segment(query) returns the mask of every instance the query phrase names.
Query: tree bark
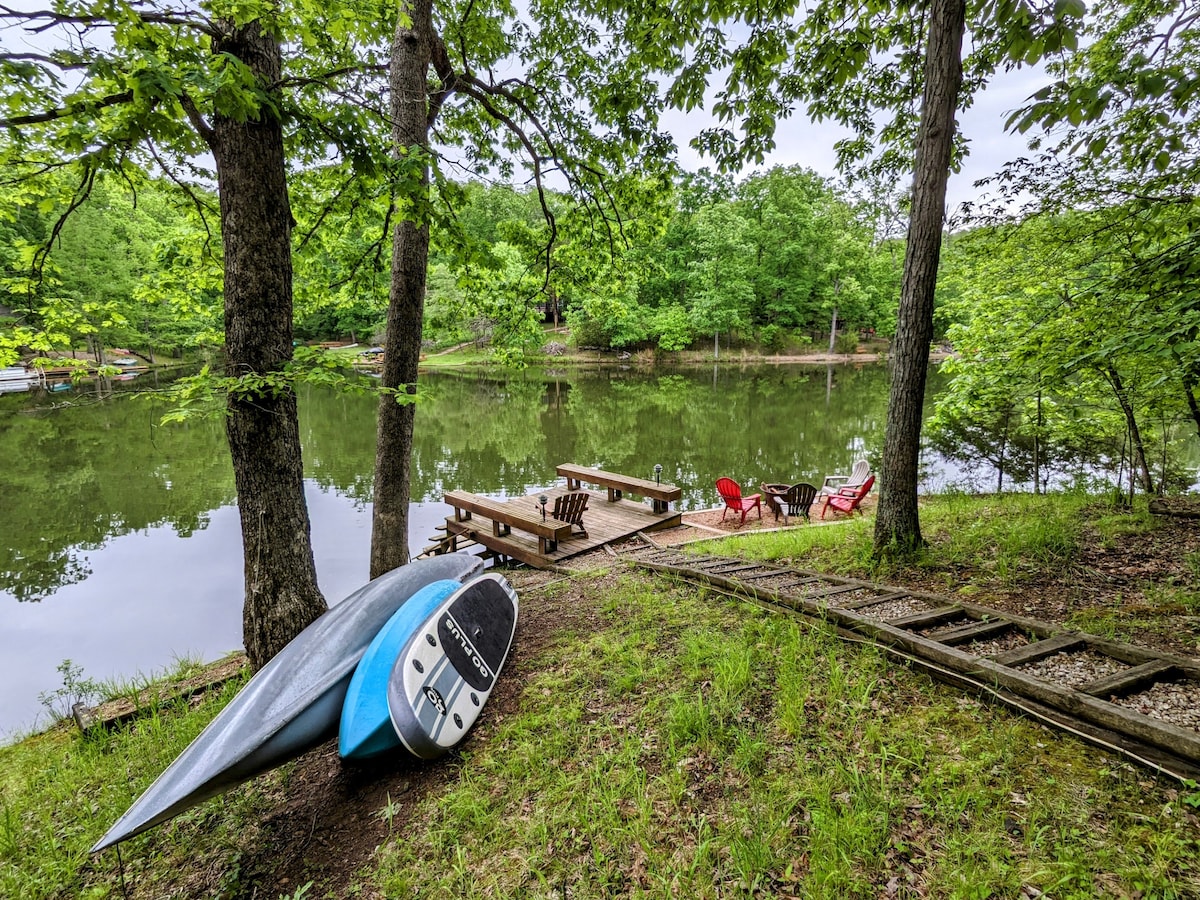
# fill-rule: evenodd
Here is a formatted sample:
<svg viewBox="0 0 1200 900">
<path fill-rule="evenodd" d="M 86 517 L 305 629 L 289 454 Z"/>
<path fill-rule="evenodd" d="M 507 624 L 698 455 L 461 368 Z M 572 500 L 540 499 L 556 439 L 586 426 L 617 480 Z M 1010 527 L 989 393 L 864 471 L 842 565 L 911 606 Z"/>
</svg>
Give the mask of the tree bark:
<svg viewBox="0 0 1200 900">
<path fill-rule="evenodd" d="M 912 205 L 900 299 L 880 482 L 880 499 L 876 515 L 874 542 L 876 554 L 894 549 L 904 554 L 922 545 L 917 503 L 917 480 L 922 411 L 933 328 L 934 295 L 941 244 L 945 201 L 955 129 L 955 111 L 962 78 L 961 48 L 965 25 L 965 0 L 932 0 L 920 125 L 916 140 Z"/>
<path fill-rule="evenodd" d="M 1113 365 L 1109 364 L 1104 371 L 1105 376 L 1113 390 L 1126 421 L 1130 437 L 1131 457 L 1131 473 L 1136 469 L 1136 476 L 1146 494 L 1152 496 L 1155 492 L 1152 476 L 1148 466 L 1144 445 L 1134 410 L 1125 387 L 1119 373 Z M 1131 476 L 1131 501 L 1132 499 L 1133 478 Z"/>
<path fill-rule="evenodd" d="M 1195 391 L 1195 384 L 1189 376 L 1185 374 L 1182 379 L 1182 386 L 1184 391 L 1186 402 L 1197 431 L 1198 436 L 1200 436 L 1200 404 L 1198 404 Z"/>
<path fill-rule="evenodd" d="M 1037 410 L 1036 421 L 1036 428 L 1034 436 L 1034 494 L 1039 496 L 1042 492 L 1040 471 L 1041 465 L 1041 437 L 1043 422 L 1042 392 L 1039 387 L 1036 397 L 1036 406 Z"/>
<path fill-rule="evenodd" d="M 393 152 L 397 154 L 420 154 L 419 175 L 406 185 L 408 208 L 395 228 L 382 387 L 415 395 L 421 342 L 429 237 L 426 209 L 429 187 L 428 151 L 429 141 L 427 77 L 432 55 L 431 0 L 401 0 L 401 16 L 393 39 L 390 73 Z M 411 455 L 416 406 L 411 403 L 397 403 L 397 396 L 387 392 L 381 397 L 378 415 L 370 569 L 372 579 L 409 561 L 408 537 Z"/>
<path fill-rule="evenodd" d="M 304 491 L 296 396 L 290 385 L 282 384 L 252 397 L 229 394 L 227 429 L 237 492 L 245 561 L 244 644 L 251 666 L 257 670 L 328 607 L 317 584 Z M 273 108 L 265 106 L 244 121 L 215 114 L 209 140 L 217 165 L 224 258 L 225 333 L 228 373 L 235 377 L 278 373 L 292 357 L 292 314 L 291 223 L 281 122 Z M 227 23 L 227 31 L 213 43 L 213 54 L 230 54 L 246 64 L 261 85 L 278 84 L 281 71 L 280 45 L 254 22 L 239 28 Z"/>
</svg>

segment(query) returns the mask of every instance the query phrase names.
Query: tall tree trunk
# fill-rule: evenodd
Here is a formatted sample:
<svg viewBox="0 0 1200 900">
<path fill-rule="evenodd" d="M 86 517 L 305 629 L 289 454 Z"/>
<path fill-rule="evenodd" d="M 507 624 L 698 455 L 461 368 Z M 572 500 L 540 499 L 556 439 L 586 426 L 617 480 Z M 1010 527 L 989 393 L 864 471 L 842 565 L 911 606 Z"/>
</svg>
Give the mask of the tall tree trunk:
<svg viewBox="0 0 1200 900">
<path fill-rule="evenodd" d="M 404 186 L 409 208 L 395 228 L 382 386 L 415 395 L 421 340 L 429 238 L 425 209 L 429 186 L 427 157 L 429 138 L 427 80 L 432 50 L 431 0 L 401 0 L 401 15 L 393 40 L 390 70 L 392 136 L 395 154 L 419 154 L 419 175 Z M 385 393 L 381 398 L 378 415 L 370 569 L 372 579 L 409 561 L 408 538 L 411 456 L 415 411 L 413 403 L 397 403 L 398 395 Z"/>
<path fill-rule="evenodd" d="M 328 607 L 317 585 L 304 487 L 296 397 L 290 386 L 281 386 L 250 396 L 229 395 L 227 429 L 237 492 L 245 561 L 244 644 L 252 667 L 257 670 Z M 291 219 L 286 180 L 282 125 L 274 110 L 264 104 L 257 117 L 235 118 L 215 115 L 210 140 L 217 166 L 224 255 L 225 332 L 228 373 L 234 376 L 265 376 L 280 372 L 292 356 L 292 318 Z M 228 29 L 213 45 L 214 54 L 230 54 L 245 63 L 262 86 L 277 84 L 282 69 L 279 42 L 253 23 Z"/>
<path fill-rule="evenodd" d="M 955 110 L 962 79 L 961 48 L 965 24 L 965 0 L 932 0 L 920 125 L 916 140 L 912 204 L 896 333 L 893 345 L 893 363 L 874 537 L 876 554 L 892 548 L 904 553 L 922 545 L 917 502 L 917 481 L 922 411 L 933 328 L 933 303 L 942 236 L 945 200 L 955 129 Z"/>
<path fill-rule="evenodd" d="M 833 308 L 831 322 L 828 352 L 831 356 L 834 353 L 838 320 L 838 309 L 836 305 Z"/>
<path fill-rule="evenodd" d="M 1135 471 L 1142 488 L 1148 496 L 1155 493 L 1152 476 L 1149 469 L 1143 441 L 1132 404 L 1119 373 L 1113 365 L 1109 364 L 1104 371 L 1105 376 L 1113 390 L 1125 418 L 1130 438 L 1131 460 L 1131 473 Z M 1131 476 L 1131 501 L 1134 483 Z"/>
<path fill-rule="evenodd" d="M 1036 496 L 1042 493 L 1040 470 L 1041 466 L 1041 437 L 1043 422 L 1042 392 L 1039 386 L 1036 397 L 1036 427 L 1034 437 L 1034 492 Z"/>
<path fill-rule="evenodd" d="M 997 489 L 998 494 L 1003 493 L 1003 488 L 1004 468 L 1006 461 L 1007 442 L 1009 433 L 1010 413 L 1006 412 L 1000 439 L 1000 445 L 998 454 L 997 469 L 998 474 Z"/>
</svg>

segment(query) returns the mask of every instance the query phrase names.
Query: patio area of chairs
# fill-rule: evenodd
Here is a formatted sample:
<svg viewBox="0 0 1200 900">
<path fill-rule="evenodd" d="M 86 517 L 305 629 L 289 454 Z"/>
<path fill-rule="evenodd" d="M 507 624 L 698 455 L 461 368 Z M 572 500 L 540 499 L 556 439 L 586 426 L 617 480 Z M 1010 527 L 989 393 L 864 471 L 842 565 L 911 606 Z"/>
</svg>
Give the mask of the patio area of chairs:
<svg viewBox="0 0 1200 900">
<path fill-rule="evenodd" d="M 821 488 L 807 482 L 787 483 L 761 483 L 759 493 L 746 495 L 737 481 L 728 477 L 717 478 L 716 486 L 723 504 L 721 519 L 723 523 L 730 512 L 737 514 L 737 527 L 744 525 L 748 514 L 756 510 L 762 521 L 762 504 L 766 504 L 777 522 L 782 515 L 784 527 L 789 526 L 793 518 L 799 517 L 810 523 L 812 507 L 821 502 L 821 519 L 830 509 L 850 515 L 857 511 L 862 514 L 861 505 L 874 486 L 875 476 L 871 473 L 869 461 L 861 458 L 855 462 L 848 474 L 833 474 L 825 476 Z"/>
</svg>

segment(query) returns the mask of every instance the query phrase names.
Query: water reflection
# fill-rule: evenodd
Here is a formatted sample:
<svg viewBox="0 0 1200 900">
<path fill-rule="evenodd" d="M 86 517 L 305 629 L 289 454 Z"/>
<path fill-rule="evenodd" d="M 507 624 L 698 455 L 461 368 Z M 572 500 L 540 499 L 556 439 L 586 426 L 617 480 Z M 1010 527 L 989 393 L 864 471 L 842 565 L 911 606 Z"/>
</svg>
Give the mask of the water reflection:
<svg viewBox="0 0 1200 900">
<path fill-rule="evenodd" d="M 0 596 L 6 623 L 0 638 L 0 672 L 8 685 L 0 700 L 0 734 L 31 724 L 39 709 L 37 694 L 60 685 L 55 667 L 66 657 L 83 666 L 87 676 L 100 679 L 157 671 L 182 654 L 212 658 L 241 644 L 242 565 L 235 493 L 222 423 L 212 420 L 159 428 L 160 407 L 144 401 L 69 404 L 49 395 L 0 396 Z M 502 496 L 526 493 L 555 483 L 555 465 L 569 461 L 647 477 L 661 463 L 663 479 L 682 486 L 684 510 L 716 505 L 715 478 L 727 474 L 747 486 L 769 482 L 819 481 L 828 472 L 847 471 L 856 457 L 876 455 L 882 442 L 887 388 L 884 367 L 790 367 L 643 370 L 611 369 L 589 372 L 437 373 L 422 377 L 425 398 L 418 412 L 413 455 L 412 551 L 421 550 L 448 511 L 440 497 L 449 488 Z M 301 426 L 314 545 L 322 590 L 333 603 L 367 580 L 376 401 L 370 397 L 309 387 L 301 393 Z"/>
</svg>

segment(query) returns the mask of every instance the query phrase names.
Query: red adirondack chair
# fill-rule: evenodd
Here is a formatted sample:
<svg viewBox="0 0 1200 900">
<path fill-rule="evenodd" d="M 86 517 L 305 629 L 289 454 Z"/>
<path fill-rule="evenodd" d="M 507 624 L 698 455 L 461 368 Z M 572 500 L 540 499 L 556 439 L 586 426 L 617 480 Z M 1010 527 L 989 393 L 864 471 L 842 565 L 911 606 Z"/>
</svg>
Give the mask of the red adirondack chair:
<svg viewBox="0 0 1200 900">
<path fill-rule="evenodd" d="M 730 510 L 740 513 L 741 517 L 739 525 L 744 523 L 748 511 L 757 508 L 760 520 L 762 518 L 761 505 L 761 495 L 756 493 L 745 497 L 742 496 L 740 485 L 732 479 L 723 476 L 716 481 L 716 487 L 725 505 L 722 515 L 722 521 Z"/>
<path fill-rule="evenodd" d="M 824 495 L 824 503 L 821 513 L 822 520 L 826 511 L 830 508 L 852 515 L 856 509 L 861 513 L 860 504 L 873 486 L 875 475 L 870 475 L 863 484 L 856 487 L 838 489 L 833 493 Z"/>
</svg>

